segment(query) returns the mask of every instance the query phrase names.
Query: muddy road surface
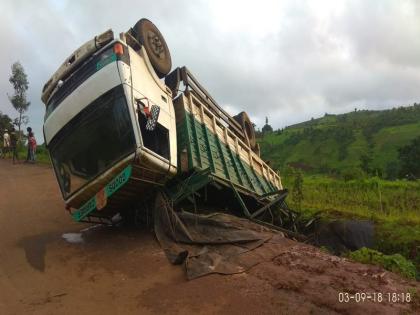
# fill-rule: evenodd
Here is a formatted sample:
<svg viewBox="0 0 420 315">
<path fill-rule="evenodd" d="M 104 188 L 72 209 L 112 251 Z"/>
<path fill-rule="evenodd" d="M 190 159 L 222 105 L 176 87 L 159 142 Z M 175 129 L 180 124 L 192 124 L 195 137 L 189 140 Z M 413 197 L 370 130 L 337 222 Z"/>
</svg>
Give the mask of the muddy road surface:
<svg viewBox="0 0 420 315">
<path fill-rule="evenodd" d="M 8 160 L 0 160 L 0 314 L 236 314 L 420 314 L 420 304 L 413 295 L 420 293 L 419 282 L 409 281 L 377 267 L 364 265 L 326 254 L 316 248 L 285 239 L 283 248 L 274 259 L 259 264 L 245 273 L 229 276 L 211 275 L 187 282 L 183 267 L 170 265 L 159 246 L 151 230 L 93 227 L 72 222 L 65 209 L 51 167 L 20 164 L 14 165 Z M 353 298 L 347 303 L 339 301 L 340 292 L 352 294 L 361 293 L 382 294 L 382 302 L 369 300 L 356 302 Z M 411 302 L 388 301 L 388 293 L 411 293 Z"/>
</svg>

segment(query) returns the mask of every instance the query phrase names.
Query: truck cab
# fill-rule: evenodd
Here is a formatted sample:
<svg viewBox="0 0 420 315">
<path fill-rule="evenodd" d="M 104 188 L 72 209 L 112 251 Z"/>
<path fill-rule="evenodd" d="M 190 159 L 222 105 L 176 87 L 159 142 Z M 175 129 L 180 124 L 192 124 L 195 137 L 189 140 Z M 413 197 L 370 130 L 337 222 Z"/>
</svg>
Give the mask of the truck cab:
<svg viewBox="0 0 420 315">
<path fill-rule="evenodd" d="M 171 92 L 160 79 L 154 70 L 143 45 L 127 45 L 127 33 L 122 33 L 119 38 L 115 38 L 111 29 L 87 42 L 69 56 L 44 87 L 42 98 L 46 105 L 46 111 L 44 125 L 44 137 L 64 200 L 69 207 L 79 207 L 89 199 L 94 192 L 104 186 L 109 180 L 128 165 L 134 165 L 146 172 L 154 173 L 149 181 L 157 185 L 176 174 L 177 168 L 175 112 L 173 107 Z M 130 37 L 131 42 L 136 40 Z M 145 176 L 138 177 L 144 180 Z"/>
</svg>

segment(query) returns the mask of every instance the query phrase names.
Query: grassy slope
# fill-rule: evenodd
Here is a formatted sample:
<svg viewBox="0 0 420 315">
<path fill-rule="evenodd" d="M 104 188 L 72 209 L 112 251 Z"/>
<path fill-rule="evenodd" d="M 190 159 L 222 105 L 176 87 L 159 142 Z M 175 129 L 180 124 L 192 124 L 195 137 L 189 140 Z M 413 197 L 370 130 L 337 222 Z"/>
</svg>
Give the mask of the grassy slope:
<svg viewBox="0 0 420 315">
<path fill-rule="evenodd" d="M 282 132 L 276 132 L 266 135 L 259 140 L 263 158 L 271 161 L 276 168 L 283 170 L 290 163 L 298 163 L 315 173 L 341 172 L 347 169 L 360 166 L 360 158 L 364 153 L 372 157 L 371 167 L 385 172 L 387 164 L 397 160 L 399 148 L 407 144 L 413 139 L 420 135 L 420 105 L 392 110 L 382 111 L 361 111 L 340 115 L 330 115 L 288 127 Z M 341 159 L 339 149 L 343 150 Z"/>
<path fill-rule="evenodd" d="M 264 136 L 260 141 L 263 159 L 271 161 L 273 166 L 281 169 L 284 185 L 293 191 L 294 176 L 286 166 L 290 163 L 299 162 L 304 169 L 303 199 L 300 205 L 293 203 L 293 198 L 288 198 L 289 203 L 294 210 L 300 208 L 302 213 L 309 216 L 322 210 L 321 216 L 330 219 L 342 217 L 351 218 L 369 219 L 376 222 L 377 243 L 376 248 L 388 254 L 400 253 L 414 262 L 420 275 L 420 182 L 396 181 L 388 181 L 377 178 L 356 180 L 345 182 L 338 177 L 334 178 L 325 175 L 335 169 L 336 174 L 348 169 L 359 168 L 361 155 L 368 154 L 372 159 L 372 168 L 386 169 L 387 164 L 398 159 L 398 148 L 407 144 L 420 134 L 420 106 L 412 106 L 407 108 L 385 111 L 363 111 L 340 115 L 332 115 L 291 126 L 280 133 L 276 132 Z M 352 130 L 349 142 L 339 133 L 343 130 Z M 339 153 L 340 147 L 345 149 L 345 153 L 340 160 Z"/>
<path fill-rule="evenodd" d="M 293 202 L 293 198 L 288 198 L 289 205 L 294 209 L 298 209 L 306 217 L 310 217 L 316 213 L 325 219 L 354 218 L 374 221 L 376 226 L 376 241 L 375 248 L 387 254 L 399 253 L 414 262 L 420 278 L 420 181 L 411 182 L 403 180 L 393 181 L 388 181 L 377 178 L 354 180 L 346 182 L 321 175 L 304 176 L 303 183 L 303 199 L 300 206 Z M 283 182 L 286 187 L 291 188 L 291 195 L 293 195 L 293 187 L 294 175 L 283 176 Z"/>
<path fill-rule="evenodd" d="M 379 167 L 385 168 L 386 162 L 398 159 L 398 147 L 408 144 L 411 140 L 420 135 L 420 121 L 417 123 L 407 124 L 399 126 L 395 126 L 383 128 L 375 134 L 374 138 L 375 148 L 373 157 L 374 159 L 374 163 Z"/>
</svg>

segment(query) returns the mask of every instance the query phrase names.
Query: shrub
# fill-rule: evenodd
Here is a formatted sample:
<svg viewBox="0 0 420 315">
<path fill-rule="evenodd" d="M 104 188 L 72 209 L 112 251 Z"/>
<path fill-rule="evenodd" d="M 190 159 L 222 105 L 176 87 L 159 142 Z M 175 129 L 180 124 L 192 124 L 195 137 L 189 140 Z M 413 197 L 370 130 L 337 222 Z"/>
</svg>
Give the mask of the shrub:
<svg viewBox="0 0 420 315">
<path fill-rule="evenodd" d="M 380 266 L 387 270 L 400 274 L 407 278 L 414 279 L 416 278 L 416 269 L 413 263 L 405 258 L 399 254 L 390 255 L 386 255 L 376 250 L 370 249 L 364 247 L 348 254 L 348 257 L 356 261 L 367 264 L 371 264 Z"/>
<path fill-rule="evenodd" d="M 395 180 L 397 179 L 400 172 L 400 166 L 398 162 L 396 161 L 390 161 L 392 162 L 388 162 L 385 169 L 386 179 L 391 180 Z"/>
<path fill-rule="evenodd" d="M 360 168 L 356 168 L 356 167 L 354 168 L 350 168 L 343 171 L 342 172 L 341 174 L 344 180 L 344 181 L 357 180 L 363 179 L 367 176 L 366 175 Z"/>
</svg>

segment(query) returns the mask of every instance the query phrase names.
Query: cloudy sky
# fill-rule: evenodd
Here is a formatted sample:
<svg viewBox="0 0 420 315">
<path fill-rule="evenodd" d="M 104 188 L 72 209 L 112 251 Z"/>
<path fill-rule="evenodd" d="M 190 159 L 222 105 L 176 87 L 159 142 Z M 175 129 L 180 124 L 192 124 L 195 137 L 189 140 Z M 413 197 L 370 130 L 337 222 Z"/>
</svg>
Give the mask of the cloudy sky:
<svg viewBox="0 0 420 315">
<path fill-rule="evenodd" d="M 289 1 L 243 1 L 214 0 L 205 1 L 135 0 L 102 1 L 62 0 L 2 0 L 0 14 L 0 40 L 2 44 L 0 70 L 0 110 L 13 118 L 17 115 L 7 98 L 13 89 L 8 81 L 11 63 L 19 60 L 27 71 L 30 84 L 28 95 L 31 105 L 28 114 L 37 136 L 41 141 L 44 106 L 40 100 L 41 88 L 61 63 L 81 44 L 110 27 L 117 34 L 133 26 L 138 19 L 146 17 L 153 21 L 165 36 L 175 66 L 187 65 L 217 101 L 233 115 L 245 109 L 260 128 L 266 115 L 274 128 L 279 128 L 328 113 L 342 113 L 355 109 L 379 109 L 420 102 L 420 1 L 413 0 Z"/>
</svg>

